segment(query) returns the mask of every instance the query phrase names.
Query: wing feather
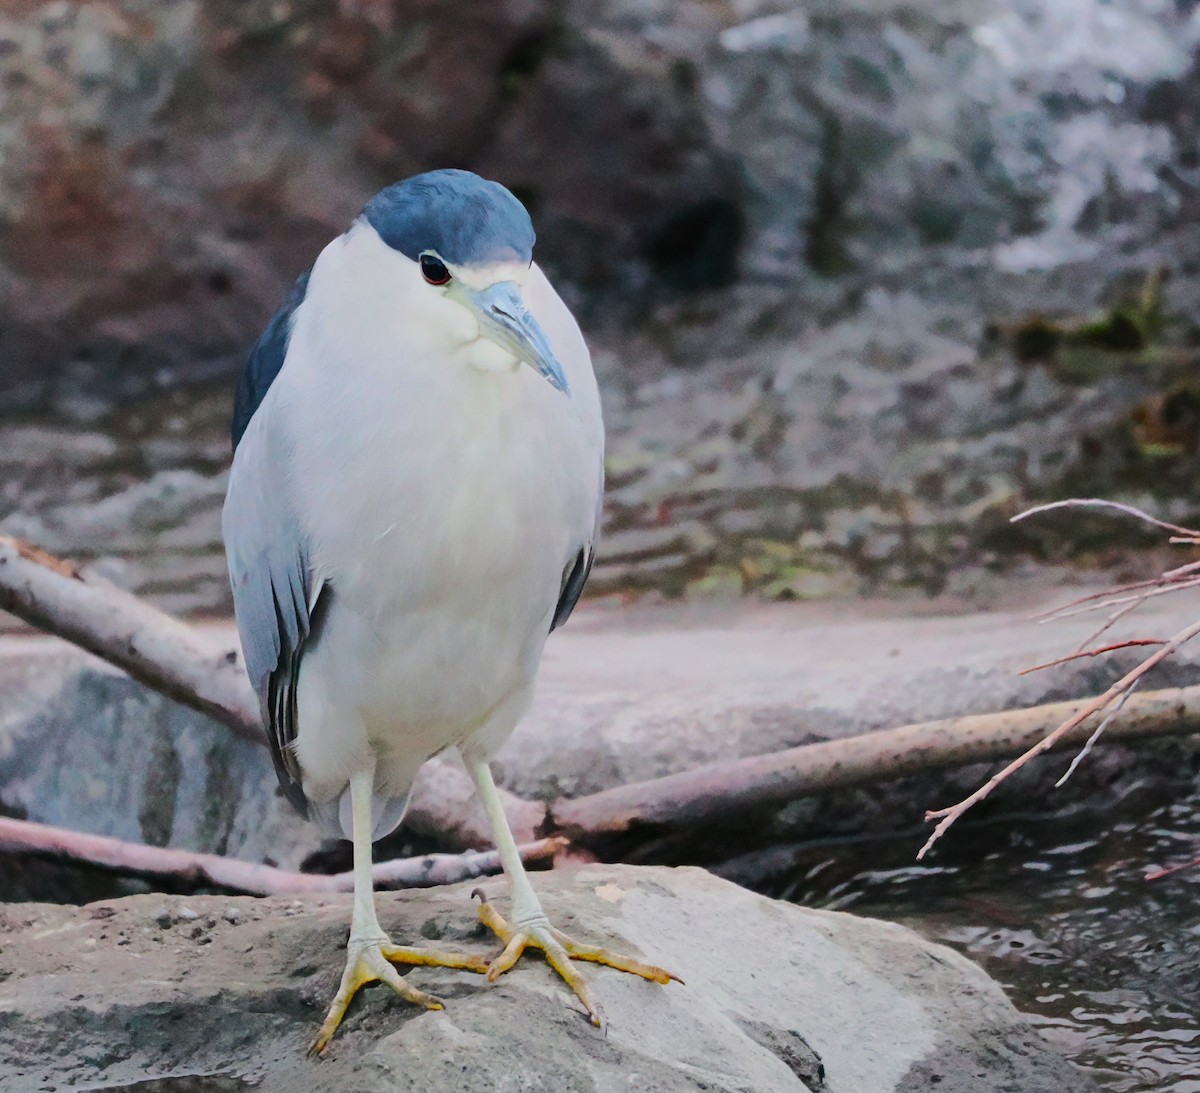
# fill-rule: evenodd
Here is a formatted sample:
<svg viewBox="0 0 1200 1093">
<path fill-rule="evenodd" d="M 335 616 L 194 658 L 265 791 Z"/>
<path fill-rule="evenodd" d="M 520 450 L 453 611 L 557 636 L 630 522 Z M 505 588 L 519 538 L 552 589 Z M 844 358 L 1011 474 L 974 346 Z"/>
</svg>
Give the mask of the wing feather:
<svg viewBox="0 0 1200 1093">
<path fill-rule="evenodd" d="M 231 430 L 233 446 L 236 450 L 251 420 L 283 366 L 285 360 L 296 311 L 305 300 L 311 269 L 302 274 L 291 287 L 283 304 L 272 318 L 248 356 L 236 394 Z"/>
<path fill-rule="evenodd" d="M 290 504 L 281 444 L 272 443 L 269 418 L 271 402 L 261 390 L 246 422 L 234 424 L 236 451 L 222 521 L 236 616 L 248 674 L 258 696 L 275 769 L 285 795 L 303 815 L 309 814 L 300 771 L 292 746 L 297 734 L 296 690 L 302 657 L 317 638 L 320 623 L 331 597 L 331 589 L 313 577 L 307 537 Z M 270 348 L 265 334 L 247 365 L 247 373 L 257 366 L 260 379 L 269 375 L 273 383 L 282 366 L 266 363 L 264 353 Z M 250 391 L 254 385 L 244 380 L 243 390 Z M 239 413 L 246 411 L 239 395 Z"/>
<path fill-rule="evenodd" d="M 590 543 L 580 548 L 573 561 L 564 568 L 560 593 L 550 627 L 551 632 L 567 621 L 580 597 L 584 588 L 594 560 L 594 549 Z"/>
</svg>

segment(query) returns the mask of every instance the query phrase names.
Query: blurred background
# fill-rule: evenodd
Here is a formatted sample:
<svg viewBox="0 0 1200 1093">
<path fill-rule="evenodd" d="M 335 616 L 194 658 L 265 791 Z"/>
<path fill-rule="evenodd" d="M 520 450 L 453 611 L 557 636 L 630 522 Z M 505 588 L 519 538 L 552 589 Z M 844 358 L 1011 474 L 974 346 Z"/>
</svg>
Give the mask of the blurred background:
<svg viewBox="0 0 1200 1093">
<path fill-rule="evenodd" d="M 592 591 L 807 598 L 902 592 L 992 597 L 998 578 L 1040 563 L 1112 566 L 1150 540 L 1110 521 L 1009 530 L 1005 519 L 1028 501 L 1083 492 L 1137 501 L 1184 522 L 1200 507 L 1198 344 L 1200 75 L 1193 58 L 1200 31 L 1191 0 L 1069 0 L 1004 2 L 528 0 L 450 5 L 422 0 L 4 0 L 0 5 L 0 529 L 85 561 L 177 612 L 229 612 L 218 522 L 228 460 L 227 421 L 235 372 L 291 282 L 380 186 L 428 167 L 463 166 L 507 183 L 529 207 L 539 231 L 537 254 L 581 317 L 597 359 L 609 424 L 609 507 Z"/>
<path fill-rule="evenodd" d="M 1192 0 L 557 0 L 0 0 L 0 530 L 81 562 L 183 616 L 227 618 L 231 609 L 219 532 L 234 381 L 246 353 L 294 280 L 381 186 L 430 167 L 465 167 L 508 184 L 534 215 L 538 257 L 581 320 L 593 349 L 608 421 L 608 508 L 590 593 L 642 600 L 853 600 L 844 616 L 867 627 L 886 596 L 914 615 L 926 601 L 1004 607 L 1018 589 L 1151 576 L 1167 565 L 1158 534 L 1088 515 L 1009 526 L 1008 517 L 1033 502 L 1077 495 L 1126 500 L 1183 525 L 1200 520 L 1200 17 Z M 1147 888 L 1144 866 L 1189 857 L 1200 834 L 1197 748 L 1105 752 L 1080 771 L 1072 815 L 1013 817 L 1012 808 L 1061 808 L 1064 798 L 1007 799 L 1007 812 L 947 840 L 936 863 L 913 866 L 923 807 L 953 799 L 944 782 L 857 791 L 823 831 L 821 807 L 800 801 L 766 834 L 780 845 L 729 873 L 783 898 L 899 918 L 979 959 L 1054 1039 L 1115 1091 L 1198 1093 L 1200 1041 L 1194 968 L 1196 870 Z M 265 753 L 76 654 L 46 651 L 31 669 L 10 649 L 0 681 L 0 810 L 101 833 L 316 869 L 346 861 L 278 803 Z M 808 730 L 849 732 L 1002 703 L 979 681 L 1013 673 L 1026 632 L 1010 621 L 1003 665 L 972 618 L 918 664 L 898 660 L 885 688 L 852 681 L 853 657 L 811 682 L 813 700 L 759 717 L 792 733 L 758 750 L 809 740 Z M 134 890 L 141 883 L 9 856 L 0 883 L 10 898 L 76 900 Z M 1006 692 L 1012 705 L 1098 691 L 1112 681 L 1109 667 L 1091 662 L 1076 675 Z M 879 633 L 845 629 L 838 650 L 879 646 Z M 949 784 L 972 789 L 991 768 L 970 767 Z M 1195 682 L 1195 659 L 1171 667 L 1170 683 Z"/>
</svg>

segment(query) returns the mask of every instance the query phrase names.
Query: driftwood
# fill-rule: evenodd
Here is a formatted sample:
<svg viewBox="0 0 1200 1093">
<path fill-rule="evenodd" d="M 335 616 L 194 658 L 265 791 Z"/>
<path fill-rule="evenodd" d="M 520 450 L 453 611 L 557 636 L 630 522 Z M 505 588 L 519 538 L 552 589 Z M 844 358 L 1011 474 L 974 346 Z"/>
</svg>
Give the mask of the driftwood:
<svg viewBox="0 0 1200 1093">
<path fill-rule="evenodd" d="M 221 856 L 143 845 L 108 837 L 84 834 L 53 826 L 0 817 L 0 847 L 46 855 L 108 868 L 123 874 L 173 879 L 253 895 L 310 892 L 352 892 L 354 875 L 349 872 L 328 875 L 299 873 Z M 435 854 L 376 863 L 372 870 L 376 888 L 410 888 L 449 884 L 500 872 L 501 864 L 498 851 L 473 852 L 458 854 Z M 567 845 L 565 838 L 548 838 L 518 847 L 525 862 L 550 859 Z"/>
<path fill-rule="evenodd" d="M 766 755 L 723 761 L 644 782 L 620 786 L 584 797 L 557 801 L 550 805 L 550 828 L 584 843 L 590 836 L 619 834 L 639 826 L 683 827 L 709 822 L 734 813 L 781 805 L 799 796 L 1005 757 L 1033 747 L 1063 722 L 1088 708 L 1090 700 L 1078 700 L 994 713 L 951 718 L 805 745 Z M 1200 732 L 1200 686 L 1148 692 L 1132 697 L 1108 732 L 1111 739 L 1129 739 Z M 1078 727 L 1055 741 L 1051 751 L 1081 744 L 1089 731 Z"/>
<path fill-rule="evenodd" d="M 257 702 L 236 650 L 213 651 L 200 641 L 194 629 L 114 585 L 76 570 L 72 565 L 18 540 L 0 535 L 0 608 L 47 632 L 62 637 L 117 666 L 142 683 L 183 704 L 208 715 L 245 738 L 264 742 Z"/>
<path fill-rule="evenodd" d="M 199 637 L 196 630 L 136 597 L 30 545 L 0 535 L 0 608 L 40 629 L 73 642 L 176 701 L 208 715 L 241 736 L 265 744 L 258 705 L 236 649 L 213 649 Z M 481 808 L 463 807 L 473 796 L 473 784 L 464 770 L 448 762 L 429 764 L 413 788 L 407 822 L 417 832 L 443 838 L 447 844 L 464 849 L 492 843 Z M 529 841 L 544 818 L 544 808 L 500 790 L 517 840 Z"/>
</svg>

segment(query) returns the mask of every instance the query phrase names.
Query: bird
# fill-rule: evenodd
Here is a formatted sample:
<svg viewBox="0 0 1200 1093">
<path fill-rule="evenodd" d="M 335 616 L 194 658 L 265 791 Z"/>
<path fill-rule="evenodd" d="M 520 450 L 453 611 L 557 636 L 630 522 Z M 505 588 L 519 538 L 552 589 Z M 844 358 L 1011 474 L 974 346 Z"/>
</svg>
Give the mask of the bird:
<svg viewBox="0 0 1200 1093">
<path fill-rule="evenodd" d="M 379 980 L 413 1003 L 440 1010 L 441 1000 L 407 983 L 395 965 L 434 965 L 480 972 L 493 982 L 529 948 L 539 949 L 580 1000 L 594 1025 L 605 1027 L 603 1011 L 573 959 L 600 963 L 664 984 L 676 977 L 662 968 L 570 938 L 552 925 L 528 880 L 488 763 L 528 709 L 547 636 L 569 618 L 593 566 L 602 503 L 604 432 L 599 394 L 586 343 L 570 311 L 533 258 L 535 231 L 526 207 L 503 185 L 463 170 L 443 168 L 383 188 L 300 276 L 248 356 L 234 397 L 233 458 L 222 516 L 222 531 L 245 666 L 257 694 L 275 769 L 287 799 L 326 833 L 352 841 L 354 894 L 344 973 L 311 1050 L 323 1053 L 358 989 Z M 378 923 L 371 874 L 372 844 L 401 823 L 414 778 L 424 761 L 457 748 L 482 802 L 512 894 L 508 920 L 483 897 L 478 915 L 504 945 L 496 959 L 395 944 Z"/>
</svg>

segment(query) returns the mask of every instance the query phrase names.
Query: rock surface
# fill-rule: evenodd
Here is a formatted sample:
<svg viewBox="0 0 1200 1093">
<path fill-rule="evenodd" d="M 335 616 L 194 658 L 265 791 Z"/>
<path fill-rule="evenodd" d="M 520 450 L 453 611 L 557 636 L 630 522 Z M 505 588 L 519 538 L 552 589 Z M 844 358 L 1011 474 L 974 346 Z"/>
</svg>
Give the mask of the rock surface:
<svg viewBox="0 0 1200 1093">
<path fill-rule="evenodd" d="M 1116 270 L 1140 264 L 1161 235 L 1195 242 L 1180 221 L 1190 190 L 1188 143 L 1196 90 L 1191 58 L 1200 27 L 1191 11 L 1156 0 L 867 4 L 850 0 L 801 7 L 786 0 L 664 4 L 645 0 L 509 0 L 453 14 L 434 4 L 395 5 L 359 0 L 153 2 L 10 5 L 0 25 L 0 73 L 9 92 L 0 111 L 0 214 L 9 358 L 22 366 L 4 380 L 37 380 L 36 365 L 194 370 L 240 354 L 262 310 L 381 184 L 428 167 L 461 164 L 504 178 L 533 206 L 544 255 L 570 283 L 597 296 L 656 296 L 664 283 L 692 291 L 740 279 L 766 296 L 780 284 L 818 301 L 824 279 L 882 283 L 901 272 L 919 294 L 958 286 L 960 299 L 1019 283 L 1079 304 Z M 1194 295 L 1183 247 L 1172 260 Z"/>
<path fill-rule="evenodd" d="M 1195 355 L 1200 235 L 1195 228 L 1199 15 L 1166 0 L 1081 0 L 912 3 L 656 0 L 504 0 L 463 10 L 368 0 L 152 1 L 10 4 L 0 27 L 0 386 L 5 406 L 48 413 L 57 433 L 50 452 L 21 422 L 0 421 L 0 526 L 55 549 L 125 567 L 127 584 L 196 610 L 228 609 L 216 529 L 225 462 L 230 375 L 296 275 L 380 185 L 427 166 L 470 166 L 510 182 L 534 211 L 544 258 L 592 331 L 610 424 L 610 507 L 594 587 L 707 593 L 748 588 L 802 598 L 901 585 L 936 589 L 1040 536 L 1012 536 L 1002 521 L 1025 497 L 1058 496 L 1081 484 L 1132 500 L 1156 495 L 1177 521 L 1200 509 Z M 201 407 L 128 402 L 175 382 L 225 376 Z"/>
<path fill-rule="evenodd" d="M 611 1024 L 603 1037 L 578 1013 L 565 987 L 538 958 L 524 960 L 492 988 L 472 974 L 437 970 L 411 972 L 414 981 L 447 1000 L 443 1013 L 422 1012 L 374 988 L 358 1001 L 324 1060 L 307 1060 L 303 1054 L 340 972 L 349 898 L 300 901 L 140 896 L 73 909 L 35 904 L 0 908 L 0 1081 L 5 1089 L 123 1088 L 141 1081 L 205 1075 L 215 1089 L 299 1093 L 343 1089 L 366 1093 L 406 1089 L 593 1091 L 802 1091 L 831 1093 L 1079 1093 L 1095 1087 L 1042 1042 L 978 967 L 901 927 L 768 901 L 697 870 L 586 867 L 536 877 L 550 916 L 567 930 L 627 947 L 675 970 L 687 983 L 663 988 L 604 969 L 589 970 Z M 381 922 L 396 940 L 424 939 L 485 952 L 495 948 L 473 923 L 469 886 L 379 896 Z"/>
<path fill-rule="evenodd" d="M 49 638 L 15 643 L 2 658 L 0 719 L 0 800 L 5 811 L 43 822 L 153 845 L 168 845 L 296 867 L 315 845 L 311 831 L 276 791 L 276 779 L 264 748 L 239 738 L 220 725 L 145 688 L 90 657 Z"/>
</svg>

